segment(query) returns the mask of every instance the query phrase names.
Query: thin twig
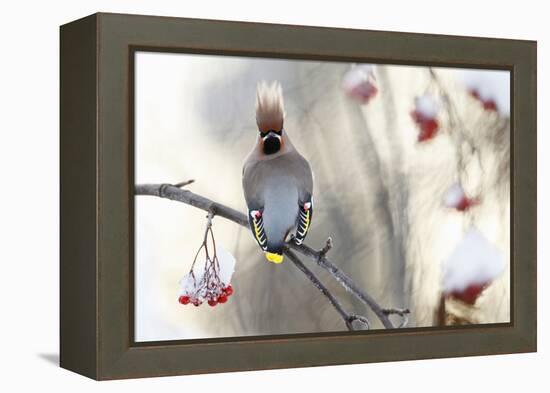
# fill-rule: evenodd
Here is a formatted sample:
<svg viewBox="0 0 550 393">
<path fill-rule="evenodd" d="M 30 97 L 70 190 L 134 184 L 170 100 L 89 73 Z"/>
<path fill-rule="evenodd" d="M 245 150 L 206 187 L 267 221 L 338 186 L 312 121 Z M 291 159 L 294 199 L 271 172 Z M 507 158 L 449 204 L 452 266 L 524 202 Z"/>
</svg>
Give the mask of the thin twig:
<svg viewBox="0 0 550 393">
<path fill-rule="evenodd" d="M 236 210 L 189 191 L 181 189 L 173 185 L 167 184 L 143 184 L 135 186 L 135 195 L 147 195 L 160 197 L 184 203 L 206 211 L 234 222 L 248 228 L 249 224 L 246 215 Z M 355 282 L 335 265 L 326 258 L 326 252 L 322 252 L 327 248 L 327 244 L 321 251 L 316 251 L 305 244 L 297 245 L 292 241 L 287 244 L 287 248 L 284 253 L 288 255 L 290 249 L 294 250 L 312 259 L 321 267 L 328 271 L 337 281 L 341 285 L 365 304 L 374 312 L 385 328 L 394 328 L 394 326 L 380 305 L 369 295 L 359 288 Z"/>
<path fill-rule="evenodd" d="M 211 230 L 212 224 L 212 222 L 214 215 L 212 212 L 208 212 L 207 217 L 207 222 L 205 230 L 204 239 L 203 243 L 204 242 L 206 245 L 207 241 L 208 235 Z"/>
<path fill-rule="evenodd" d="M 408 309 L 388 308 L 387 309 L 383 309 L 383 311 L 386 315 L 390 316 L 391 315 L 398 315 L 402 318 L 398 328 L 402 328 L 406 327 L 409 321 L 409 318 L 410 310 Z"/>
<path fill-rule="evenodd" d="M 333 245 L 333 241 L 331 237 L 328 237 L 325 246 L 319 251 L 319 255 L 323 257 L 325 257 L 328 252 L 332 249 Z"/>
<path fill-rule="evenodd" d="M 182 188 L 186 186 L 195 182 L 195 180 L 193 179 L 191 179 L 189 180 L 174 184 L 175 187 Z"/>
<path fill-rule="evenodd" d="M 302 271 L 318 290 L 326 297 L 342 318 L 349 331 L 355 330 L 352 325 L 353 320 L 357 320 L 366 321 L 365 324 L 370 327 L 368 320 L 366 317 L 349 314 L 346 312 L 341 304 L 335 297 L 322 283 L 315 275 L 312 271 L 307 268 L 294 252 L 287 249 L 285 253 L 298 269 Z"/>
<path fill-rule="evenodd" d="M 384 326 L 386 328 L 394 328 L 392 323 L 383 311 L 383 310 L 373 298 L 358 287 L 356 283 L 339 268 L 330 261 L 324 256 L 320 254 L 320 251 L 316 251 L 303 243 L 299 246 L 292 242 L 288 243 L 289 247 L 314 260 L 318 265 L 326 270 L 347 290 L 368 306 L 375 314 Z"/>
<path fill-rule="evenodd" d="M 432 67 L 429 67 L 430 76 L 439 91 L 439 93 L 443 98 L 449 118 L 450 132 L 455 141 L 456 150 L 458 158 L 457 167 L 459 176 L 463 175 L 466 170 L 466 166 L 464 162 L 463 152 L 461 151 L 462 143 L 466 142 L 470 150 L 470 154 L 475 155 L 483 177 L 484 175 L 484 170 L 481 159 L 481 155 L 473 137 L 465 125 L 450 95 L 442 82 Z"/>
<path fill-rule="evenodd" d="M 395 314 L 401 316 L 403 316 L 410 313 L 410 310 L 408 309 L 386 308 L 388 309 L 383 309 L 383 312 L 387 315 L 391 315 Z"/>
</svg>

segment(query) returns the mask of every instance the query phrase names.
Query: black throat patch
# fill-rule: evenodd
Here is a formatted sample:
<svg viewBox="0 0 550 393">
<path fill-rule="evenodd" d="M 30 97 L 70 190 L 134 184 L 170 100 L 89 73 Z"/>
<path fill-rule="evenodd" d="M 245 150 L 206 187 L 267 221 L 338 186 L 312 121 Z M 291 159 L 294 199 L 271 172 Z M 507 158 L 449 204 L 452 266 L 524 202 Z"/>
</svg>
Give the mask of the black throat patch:
<svg viewBox="0 0 550 393">
<path fill-rule="evenodd" d="M 264 154 L 268 155 L 276 153 L 280 150 L 281 146 L 280 140 L 278 137 L 270 135 L 263 142 L 263 150 Z"/>
</svg>

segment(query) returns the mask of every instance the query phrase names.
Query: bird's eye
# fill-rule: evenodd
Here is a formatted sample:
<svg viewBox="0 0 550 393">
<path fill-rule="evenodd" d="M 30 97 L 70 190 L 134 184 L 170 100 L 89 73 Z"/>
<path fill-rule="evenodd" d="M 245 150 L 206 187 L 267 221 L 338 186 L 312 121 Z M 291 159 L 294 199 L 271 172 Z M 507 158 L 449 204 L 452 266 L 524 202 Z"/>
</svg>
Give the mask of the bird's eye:
<svg viewBox="0 0 550 393">
<path fill-rule="evenodd" d="M 261 138 L 265 138 L 270 132 L 272 132 L 280 136 L 282 135 L 282 129 L 278 131 L 274 130 L 270 130 L 263 132 L 264 131 L 260 131 L 260 134 Z"/>
</svg>

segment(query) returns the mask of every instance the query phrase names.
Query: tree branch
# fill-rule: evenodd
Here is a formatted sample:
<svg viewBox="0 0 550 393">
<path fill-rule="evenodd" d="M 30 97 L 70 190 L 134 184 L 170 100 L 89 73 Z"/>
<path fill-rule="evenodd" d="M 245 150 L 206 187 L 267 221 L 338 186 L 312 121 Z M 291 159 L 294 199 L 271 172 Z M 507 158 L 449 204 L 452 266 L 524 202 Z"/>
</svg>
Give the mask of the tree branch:
<svg viewBox="0 0 550 393">
<path fill-rule="evenodd" d="M 213 214 L 227 219 L 248 228 L 248 220 L 244 214 L 234 209 L 218 203 L 187 190 L 183 190 L 173 185 L 167 184 L 142 184 L 140 185 L 136 185 L 135 190 L 136 195 L 146 195 L 155 196 L 181 202 L 212 213 Z"/>
<path fill-rule="evenodd" d="M 368 306 L 369 306 L 384 326 L 386 328 L 395 328 L 383 310 L 373 298 L 358 287 L 356 283 L 339 268 L 326 258 L 321 251 L 316 251 L 303 243 L 299 246 L 292 242 L 289 242 L 287 246 L 313 259 L 318 265 L 326 270 L 347 290 Z"/>
<path fill-rule="evenodd" d="M 370 324 L 367 318 L 363 316 L 359 316 L 347 313 L 341 304 L 321 282 L 312 271 L 307 268 L 294 252 L 286 250 L 285 254 L 306 276 L 321 293 L 326 297 L 342 318 L 349 331 L 355 330 L 352 324 L 354 320 L 360 320 L 366 325 L 368 330 L 370 328 Z"/>
<path fill-rule="evenodd" d="M 318 265 L 326 270 L 347 290 L 368 306 L 378 318 L 385 328 L 395 328 L 388 316 L 387 309 L 383 309 L 372 297 L 360 289 L 352 279 L 326 258 L 326 255 L 332 246 L 332 240 L 327 240 L 325 247 L 319 251 L 314 250 L 305 244 L 297 245 L 292 241 L 288 243 L 284 251 L 289 258 L 328 299 L 346 322 L 349 330 L 353 321 L 358 320 L 368 326 L 371 326 L 365 317 L 347 314 L 337 300 L 299 259 L 291 250 L 294 250 L 314 260 Z M 189 191 L 178 188 L 191 182 L 183 182 L 176 185 L 164 184 L 140 184 L 135 186 L 135 195 L 146 195 L 164 198 L 184 203 L 206 211 L 210 213 L 227 219 L 248 228 L 249 226 L 246 215 L 236 210 Z M 405 317 L 409 310 L 402 310 L 401 316 Z"/>
</svg>

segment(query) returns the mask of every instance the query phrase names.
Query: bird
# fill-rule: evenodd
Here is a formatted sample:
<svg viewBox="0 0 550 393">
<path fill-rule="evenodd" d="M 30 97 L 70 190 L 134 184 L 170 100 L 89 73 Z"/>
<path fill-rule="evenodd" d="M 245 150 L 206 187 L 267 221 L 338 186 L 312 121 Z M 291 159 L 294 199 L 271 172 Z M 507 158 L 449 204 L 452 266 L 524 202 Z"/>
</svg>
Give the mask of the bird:
<svg viewBox="0 0 550 393">
<path fill-rule="evenodd" d="M 256 113 L 257 135 L 255 144 L 243 163 L 242 174 L 242 186 L 248 210 L 248 221 L 253 235 L 268 261 L 277 264 L 283 262 L 283 251 L 286 241 L 291 240 L 300 245 L 304 240 L 310 228 L 313 212 L 313 174 L 310 164 L 298 151 L 292 143 L 284 126 L 285 113 L 282 88 L 279 81 L 270 82 L 262 81 L 257 84 L 256 95 Z"/>
</svg>

